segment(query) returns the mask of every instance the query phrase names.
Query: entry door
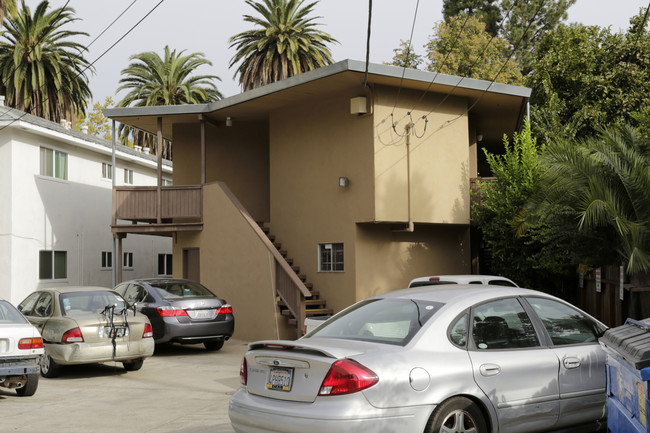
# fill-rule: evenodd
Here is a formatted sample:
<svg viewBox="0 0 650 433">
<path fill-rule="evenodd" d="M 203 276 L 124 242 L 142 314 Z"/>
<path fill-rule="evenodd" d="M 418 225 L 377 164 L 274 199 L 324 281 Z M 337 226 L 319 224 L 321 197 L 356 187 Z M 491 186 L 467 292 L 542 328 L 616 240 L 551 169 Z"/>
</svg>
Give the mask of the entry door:
<svg viewBox="0 0 650 433">
<path fill-rule="evenodd" d="M 183 278 L 199 282 L 200 280 L 200 252 L 199 248 L 188 248 L 183 250 Z"/>
</svg>

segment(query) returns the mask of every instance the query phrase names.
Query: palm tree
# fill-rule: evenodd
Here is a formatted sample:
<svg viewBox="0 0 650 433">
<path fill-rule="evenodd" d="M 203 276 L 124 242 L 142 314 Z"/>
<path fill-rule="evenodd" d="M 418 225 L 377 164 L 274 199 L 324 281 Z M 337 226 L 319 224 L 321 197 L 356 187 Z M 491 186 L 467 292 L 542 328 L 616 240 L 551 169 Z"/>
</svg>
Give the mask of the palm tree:
<svg viewBox="0 0 650 433">
<path fill-rule="evenodd" d="M 5 22 L 6 31 L 1 34 L 4 40 L 0 40 L 0 92 L 5 93 L 7 105 L 56 122 L 62 119 L 73 120 L 78 113 L 85 113 L 86 102 L 92 97 L 85 72 L 93 68 L 83 55 L 85 49 L 83 45 L 70 40 L 81 35 L 88 36 L 86 33 L 62 29 L 67 25 L 77 20 L 74 16 L 75 12 L 72 8 L 60 8 L 47 12 L 49 5 L 47 1 L 43 1 L 37 6 L 33 16 L 28 6 L 23 2 L 16 18 L 8 16 Z"/>
<path fill-rule="evenodd" d="M 247 4 L 256 10 L 263 18 L 245 15 L 243 20 L 258 26 L 258 28 L 240 33 L 230 38 L 230 48 L 234 47 L 238 50 L 231 60 L 229 68 L 240 62 L 235 77 L 239 74 L 239 82 L 245 91 L 333 63 L 331 53 L 325 43 L 338 43 L 330 34 L 314 28 L 319 24 L 314 22 L 317 17 L 308 17 L 312 12 L 316 2 L 303 6 L 304 0 L 264 0 L 260 2 L 246 0 Z"/>
<path fill-rule="evenodd" d="M 165 45 L 163 58 L 154 52 L 145 52 L 131 56 L 129 66 L 121 71 L 123 77 L 120 81 L 121 85 L 116 91 L 129 90 L 125 97 L 118 103 L 118 107 L 136 106 L 136 107 L 170 105 L 199 104 L 215 101 L 222 97 L 213 80 L 221 80 L 217 75 L 191 75 L 194 70 L 203 65 L 213 65 L 210 61 L 205 58 L 203 53 L 192 53 L 184 56 L 185 50 L 178 52 Z M 130 128 L 121 124 L 119 131 L 122 143 L 126 144 L 131 133 L 135 144 L 153 148 L 153 136 Z M 171 156 L 168 144 L 163 150 L 163 157 Z"/>
<path fill-rule="evenodd" d="M 15 0 L 0 0 L 0 27 L 2 24 L 5 16 L 8 12 L 10 16 L 15 17 L 17 16 L 17 8 Z"/>
</svg>

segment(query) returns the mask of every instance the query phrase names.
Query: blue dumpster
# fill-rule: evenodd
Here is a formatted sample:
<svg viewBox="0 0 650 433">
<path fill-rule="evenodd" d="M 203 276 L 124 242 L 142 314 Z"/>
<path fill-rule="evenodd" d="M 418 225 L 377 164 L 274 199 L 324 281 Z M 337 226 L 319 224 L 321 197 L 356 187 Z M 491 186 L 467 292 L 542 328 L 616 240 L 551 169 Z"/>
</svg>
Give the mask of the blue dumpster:
<svg viewBox="0 0 650 433">
<path fill-rule="evenodd" d="M 650 318 L 643 321 L 627 319 L 624 325 L 608 329 L 599 341 L 607 354 L 607 422 L 608 431 L 614 433 L 645 433 L 650 432 L 648 416 L 649 415 L 648 384 L 650 380 Z"/>
</svg>

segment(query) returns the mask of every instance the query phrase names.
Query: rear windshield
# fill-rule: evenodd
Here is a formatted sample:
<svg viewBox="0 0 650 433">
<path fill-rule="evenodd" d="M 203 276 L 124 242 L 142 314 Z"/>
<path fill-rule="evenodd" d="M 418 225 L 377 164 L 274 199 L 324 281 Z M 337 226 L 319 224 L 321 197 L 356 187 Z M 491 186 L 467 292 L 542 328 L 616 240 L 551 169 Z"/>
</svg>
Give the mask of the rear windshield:
<svg viewBox="0 0 650 433">
<path fill-rule="evenodd" d="M 312 332 L 307 334 L 305 338 L 316 337 L 350 339 L 398 345 L 405 346 L 443 304 L 430 301 L 399 299 L 374 299 L 361 302 L 340 313 Z"/>
<path fill-rule="evenodd" d="M 0 301 L 0 323 L 29 323 L 20 312 L 8 302 L 3 300 L 4 301 Z"/>
<path fill-rule="evenodd" d="M 90 291 L 86 292 L 76 292 L 64 293 L 60 295 L 60 301 L 63 315 L 68 316 L 73 316 L 86 315 L 90 313 L 100 313 L 115 306 L 114 313 L 119 314 L 126 308 L 126 303 L 118 294 L 107 291 Z"/>
<path fill-rule="evenodd" d="M 154 283 L 150 285 L 157 289 L 163 298 L 167 299 L 178 298 L 205 297 L 216 297 L 210 290 L 198 283 L 194 282 L 163 282 L 159 283 Z"/>
</svg>

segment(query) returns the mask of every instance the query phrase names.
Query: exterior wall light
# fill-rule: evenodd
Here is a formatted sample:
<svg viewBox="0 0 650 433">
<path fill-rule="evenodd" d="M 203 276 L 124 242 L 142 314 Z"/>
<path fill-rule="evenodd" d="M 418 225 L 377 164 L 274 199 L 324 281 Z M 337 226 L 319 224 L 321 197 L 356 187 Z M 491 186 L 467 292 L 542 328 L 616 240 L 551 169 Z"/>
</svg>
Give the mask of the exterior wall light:
<svg viewBox="0 0 650 433">
<path fill-rule="evenodd" d="M 339 187 L 340 187 L 344 188 L 349 186 L 349 179 L 346 177 L 339 177 L 339 184 L 338 182 Z"/>
<path fill-rule="evenodd" d="M 231 127 L 232 125 L 232 121 L 231 117 L 227 117 L 226 120 L 226 125 L 227 127 Z"/>
</svg>

